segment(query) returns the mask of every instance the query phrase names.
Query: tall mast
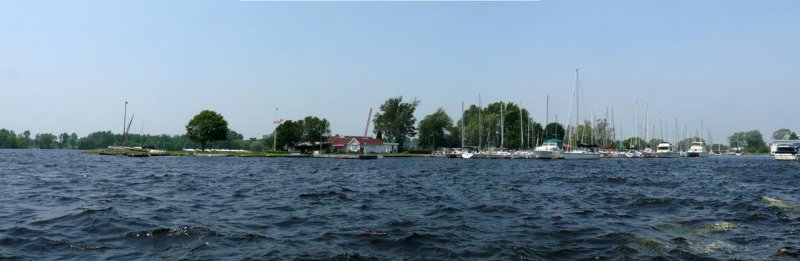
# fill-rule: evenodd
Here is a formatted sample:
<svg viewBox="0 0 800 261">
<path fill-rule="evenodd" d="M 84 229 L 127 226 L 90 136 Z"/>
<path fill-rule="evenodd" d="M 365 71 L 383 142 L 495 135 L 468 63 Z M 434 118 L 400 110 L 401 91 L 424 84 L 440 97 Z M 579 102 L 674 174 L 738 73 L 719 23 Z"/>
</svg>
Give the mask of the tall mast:
<svg viewBox="0 0 800 261">
<path fill-rule="evenodd" d="M 520 117 L 520 143 L 519 147 L 520 151 L 523 147 L 524 145 L 524 131 L 522 109 L 521 107 L 518 107 L 518 109 Z"/>
<path fill-rule="evenodd" d="M 644 127 L 644 141 L 647 147 L 648 146 L 649 146 L 648 134 L 649 122 L 649 103 L 646 103 L 646 112 L 645 110 L 646 119 Z"/>
<path fill-rule="evenodd" d="M 546 120 L 544 129 L 546 129 L 547 125 L 549 125 L 549 94 L 546 94 Z M 546 134 L 547 133 L 543 133 L 543 141 Z"/>
<path fill-rule="evenodd" d="M 465 122 L 465 117 L 464 102 L 462 101 L 461 109 L 462 113 L 461 126 L 461 147 L 464 148 L 465 146 L 465 125 L 464 120 Z"/>
<path fill-rule="evenodd" d="M 576 112 L 576 116 L 575 135 L 577 136 L 579 135 L 578 131 L 579 121 L 579 103 L 578 105 L 579 89 L 578 83 L 579 75 L 579 71 L 577 68 L 575 71 L 575 98 Z M 573 141 L 573 143 L 577 143 L 577 141 Z M 571 144 L 571 150 L 573 144 Z"/>
<path fill-rule="evenodd" d="M 500 129 L 501 137 L 501 144 L 500 148 L 502 149 L 504 146 L 504 113 L 505 103 L 503 102 L 501 102 L 501 109 L 500 113 L 501 123 Z"/>
<path fill-rule="evenodd" d="M 479 107 L 478 114 L 479 124 L 478 128 L 479 132 L 479 144 L 478 149 L 479 151 L 482 150 L 482 131 L 483 127 L 482 122 L 482 109 L 481 96 L 479 92 Z"/>
</svg>

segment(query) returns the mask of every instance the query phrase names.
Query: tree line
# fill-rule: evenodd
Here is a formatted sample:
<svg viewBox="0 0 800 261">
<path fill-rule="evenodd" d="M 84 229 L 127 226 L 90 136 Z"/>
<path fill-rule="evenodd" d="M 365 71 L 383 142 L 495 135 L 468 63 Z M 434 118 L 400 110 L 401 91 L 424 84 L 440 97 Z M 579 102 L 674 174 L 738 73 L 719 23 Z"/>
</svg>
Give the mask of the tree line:
<svg viewBox="0 0 800 261">
<path fill-rule="evenodd" d="M 556 139 L 580 143 L 590 143 L 609 148 L 627 148 L 634 144 L 641 146 L 655 146 L 664 140 L 658 139 L 644 140 L 638 137 L 616 140 L 614 129 L 605 118 L 593 122 L 585 121 L 577 126 L 564 126 L 557 122 L 549 123 L 545 126 L 533 120 L 528 110 L 510 102 L 494 102 L 483 108 L 472 104 L 463 111 L 459 119 L 454 121 L 441 107 L 418 122 L 414 114 L 421 101 L 417 99 L 406 102 L 402 96 L 387 99 L 380 107 L 373 120 L 373 131 L 380 140 L 398 143 L 401 149 L 411 147 L 430 149 L 462 146 L 462 139 L 465 146 L 528 149 L 540 145 L 546 139 Z M 242 134 L 229 130 L 223 117 L 215 112 L 206 110 L 195 116 L 186 126 L 187 133 L 182 135 L 147 135 L 131 134 L 125 135 L 104 131 L 93 132 L 84 137 L 79 137 L 74 133 L 64 133 L 60 134 L 42 133 L 31 136 L 31 131 L 16 133 L 12 130 L 0 129 L 0 148 L 79 149 L 105 148 L 109 146 L 150 147 L 169 150 L 180 150 L 186 148 L 236 149 L 258 151 L 275 149 L 286 150 L 303 143 L 312 145 L 327 141 L 331 134 L 329 120 L 310 115 L 300 120 L 288 120 L 278 125 L 273 133 L 262 137 L 245 139 Z M 727 139 L 730 145 L 750 153 L 761 153 L 769 151 L 760 131 L 735 132 Z M 778 129 L 772 136 L 774 140 L 797 139 L 797 134 L 789 129 Z M 705 141 L 699 137 L 692 137 L 679 141 L 676 146 L 687 149 L 692 141 Z M 707 144 L 714 149 L 723 149 L 722 144 Z"/>
</svg>

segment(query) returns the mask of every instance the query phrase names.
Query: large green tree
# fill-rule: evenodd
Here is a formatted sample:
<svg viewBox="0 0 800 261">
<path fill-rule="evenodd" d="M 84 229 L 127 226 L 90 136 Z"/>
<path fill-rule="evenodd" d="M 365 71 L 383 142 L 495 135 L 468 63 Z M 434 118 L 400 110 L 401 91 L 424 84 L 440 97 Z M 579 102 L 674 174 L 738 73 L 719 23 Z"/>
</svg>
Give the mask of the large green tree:
<svg viewBox="0 0 800 261">
<path fill-rule="evenodd" d="M 729 143 L 733 146 L 740 147 L 744 148 L 745 152 L 750 153 L 764 153 L 768 151 L 766 144 L 763 140 L 763 135 L 757 130 L 753 130 L 745 132 L 737 132 L 732 135 L 728 138 Z"/>
<path fill-rule="evenodd" d="M 301 120 L 297 121 L 287 120 L 282 123 L 276 128 L 277 141 L 276 142 L 278 148 L 285 148 L 296 144 L 302 142 L 303 134 L 303 121 Z"/>
<path fill-rule="evenodd" d="M 302 121 L 302 125 L 303 131 L 302 140 L 310 142 L 321 142 L 325 141 L 330 134 L 330 124 L 327 119 L 323 119 L 313 116 L 306 116 Z"/>
<path fill-rule="evenodd" d="M 205 150 L 207 143 L 211 141 L 224 140 L 226 139 L 228 132 L 228 126 L 227 122 L 222 115 L 210 110 L 204 110 L 197 115 L 186 125 L 187 135 L 191 140 L 200 144 L 203 151 Z"/>
<path fill-rule="evenodd" d="M 419 146 L 423 148 L 428 148 L 435 149 L 437 145 L 440 147 L 445 146 L 450 147 L 448 136 L 451 134 L 447 131 L 452 129 L 453 121 L 441 107 L 436 112 L 426 116 L 419 122 Z"/>
<path fill-rule="evenodd" d="M 772 135 L 773 140 L 786 140 L 791 138 L 792 131 L 791 130 L 786 128 L 782 128 L 775 131 Z"/>
<path fill-rule="evenodd" d="M 386 141 L 398 142 L 400 147 L 403 147 L 407 137 L 416 135 L 415 125 L 416 121 L 414 113 L 420 101 L 416 99 L 410 102 L 403 102 L 402 96 L 391 98 L 387 100 L 379 107 L 380 111 L 376 113 L 373 121 L 374 125 L 374 132 L 380 134 L 381 138 Z"/>
</svg>

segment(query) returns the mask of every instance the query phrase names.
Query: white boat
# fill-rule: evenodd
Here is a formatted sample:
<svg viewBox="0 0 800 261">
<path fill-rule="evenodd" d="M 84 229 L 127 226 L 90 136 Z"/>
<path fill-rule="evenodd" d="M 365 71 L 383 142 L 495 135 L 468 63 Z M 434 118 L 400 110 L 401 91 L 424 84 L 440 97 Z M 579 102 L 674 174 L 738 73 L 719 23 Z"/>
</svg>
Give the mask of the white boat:
<svg viewBox="0 0 800 261">
<path fill-rule="evenodd" d="M 626 158 L 640 158 L 642 157 L 642 153 L 641 153 L 636 145 L 632 144 L 631 144 L 628 149 L 624 154 Z"/>
<path fill-rule="evenodd" d="M 546 142 L 541 145 L 535 148 L 534 151 L 535 158 L 540 159 L 563 159 L 564 157 L 562 151 L 556 142 Z"/>
<path fill-rule="evenodd" d="M 590 149 L 578 148 L 580 149 L 572 150 L 563 153 L 565 159 L 600 159 L 600 153 L 594 151 Z"/>
<path fill-rule="evenodd" d="M 708 157 L 709 155 L 708 151 L 706 150 L 703 142 L 701 141 L 696 141 L 691 143 L 691 145 L 689 149 L 686 153 L 686 157 Z"/>
<path fill-rule="evenodd" d="M 657 147 L 653 157 L 658 158 L 676 158 L 680 156 L 679 153 L 673 150 L 672 147 L 671 143 L 665 142 L 661 142 L 663 143 L 659 143 Z"/>
<path fill-rule="evenodd" d="M 630 158 L 640 158 L 642 157 L 642 153 L 639 151 L 635 149 L 630 149 L 625 153 L 625 157 Z"/>
<path fill-rule="evenodd" d="M 641 157 L 646 158 L 651 158 L 655 157 L 656 150 L 655 152 L 651 147 L 647 146 L 641 153 Z"/>
<path fill-rule="evenodd" d="M 775 148 L 774 152 L 772 154 L 775 160 L 797 160 L 797 146 L 794 144 L 790 144 L 786 143 L 788 144 L 778 144 Z"/>
</svg>

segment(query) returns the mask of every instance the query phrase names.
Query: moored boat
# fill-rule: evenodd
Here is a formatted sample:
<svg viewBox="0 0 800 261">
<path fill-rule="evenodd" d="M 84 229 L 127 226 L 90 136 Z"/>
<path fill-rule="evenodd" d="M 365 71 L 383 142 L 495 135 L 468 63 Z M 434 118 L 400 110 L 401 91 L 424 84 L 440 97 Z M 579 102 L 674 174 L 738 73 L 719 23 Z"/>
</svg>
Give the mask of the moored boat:
<svg viewBox="0 0 800 261">
<path fill-rule="evenodd" d="M 557 144 L 561 141 L 553 139 L 554 140 L 545 140 L 542 145 L 535 148 L 534 151 L 535 158 L 540 159 L 563 159 L 564 157 L 561 149 Z"/>
<path fill-rule="evenodd" d="M 686 157 L 708 157 L 709 155 L 708 151 L 706 150 L 703 142 L 701 141 L 696 141 L 691 143 L 691 145 L 689 149 L 686 153 Z"/>
<path fill-rule="evenodd" d="M 797 156 L 798 150 L 796 145 L 787 143 L 785 144 L 778 144 L 775 148 L 774 152 L 772 152 L 774 159 L 779 160 L 797 160 Z"/>
<path fill-rule="evenodd" d="M 673 150 L 672 147 L 671 143 L 667 142 L 663 142 L 658 144 L 655 152 L 653 156 L 653 157 L 658 158 L 676 158 L 680 156 L 679 153 Z"/>
</svg>

